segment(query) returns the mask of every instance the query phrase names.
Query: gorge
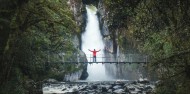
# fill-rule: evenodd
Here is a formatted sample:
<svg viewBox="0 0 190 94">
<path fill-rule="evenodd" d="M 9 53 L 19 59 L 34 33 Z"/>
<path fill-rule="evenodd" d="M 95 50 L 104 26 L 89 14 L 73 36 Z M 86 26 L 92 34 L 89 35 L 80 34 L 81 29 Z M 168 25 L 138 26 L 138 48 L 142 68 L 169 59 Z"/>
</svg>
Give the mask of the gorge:
<svg viewBox="0 0 190 94">
<path fill-rule="evenodd" d="M 119 79 L 114 82 L 92 83 L 80 85 L 57 85 L 60 86 L 66 86 L 72 88 L 73 91 L 77 90 L 76 87 L 80 87 L 79 91 L 84 93 L 93 92 L 103 93 L 109 92 L 116 93 L 120 92 L 135 93 L 149 92 L 149 90 L 157 94 L 188 94 L 190 82 L 189 68 L 190 40 L 190 5 L 189 0 L 17 0 L 13 1 L 9 0 L 0 0 L 0 83 L 0 94 L 42 94 L 42 85 L 47 82 L 54 84 L 62 82 L 66 76 L 68 80 L 75 80 L 80 78 L 80 75 L 84 74 L 83 78 L 90 82 L 99 78 L 99 80 L 111 79 Z M 136 54 L 148 55 L 149 59 L 146 65 L 140 64 L 106 64 L 99 66 L 99 64 L 94 64 L 90 65 L 84 64 L 74 64 L 77 62 L 70 62 L 72 61 L 77 61 L 77 56 L 81 56 L 84 61 L 88 61 L 88 54 L 93 54 L 86 50 L 88 49 L 93 50 L 94 48 L 98 50 L 101 49 L 100 53 L 97 54 L 97 58 L 101 54 L 106 57 L 113 57 L 110 59 L 117 60 L 119 55 L 122 58 Z M 95 12 L 97 7 L 96 22 L 100 22 L 97 25 L 93 24 L 93 29 L 88 28 L 91 21 L 83 20 L 96 15 L 88 15 L 86 9 L 86 5 L 92 5 L 96 7 L 89 6 L 90 9 Z M 100 43 L 101 47 L 92 46 L 93 44 L 89 43 L 85 43 L 84 36 L 89 41 L 94 41 L 94 36 L 90 37 L 87 32 L 91 31 L 95 30 L 101 41 L 95 44 Z M 93 77 L 97 71 L 101 71 L 103 76 L 97 77 Z M 154 80 L 155 78 L 159 80 L 156 84 L 155 89 L 150 80 Z M 123 80 L 121 79 L 136 80 L 131 83 L 120 82 Z M 63 60 L 68 60 L 71 64 L 65 64 Z M 67 90 L 67 88 L 59 88 L 62 92 Z M 74 76 L 77 75 L 76 79 L 70 79 L 70 76 Z M 91 44 L 88 47 L 83 45 Z M 89 74 L 86 73 L 88 70 Z M 98 68 L 98 70 L 93 71 Z"/>
</svg>

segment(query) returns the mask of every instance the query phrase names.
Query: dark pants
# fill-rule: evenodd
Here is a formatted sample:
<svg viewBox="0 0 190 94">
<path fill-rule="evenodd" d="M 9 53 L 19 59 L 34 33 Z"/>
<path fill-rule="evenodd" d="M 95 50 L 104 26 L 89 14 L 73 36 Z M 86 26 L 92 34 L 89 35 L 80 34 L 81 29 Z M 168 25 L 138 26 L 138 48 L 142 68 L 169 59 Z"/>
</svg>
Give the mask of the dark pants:
<svg viewBox="0 0 190 94">
<path fill-rule="evenodd" d="M 93 62 L 96 62 L 96 56 L 93 56 Z"/>
</svg>

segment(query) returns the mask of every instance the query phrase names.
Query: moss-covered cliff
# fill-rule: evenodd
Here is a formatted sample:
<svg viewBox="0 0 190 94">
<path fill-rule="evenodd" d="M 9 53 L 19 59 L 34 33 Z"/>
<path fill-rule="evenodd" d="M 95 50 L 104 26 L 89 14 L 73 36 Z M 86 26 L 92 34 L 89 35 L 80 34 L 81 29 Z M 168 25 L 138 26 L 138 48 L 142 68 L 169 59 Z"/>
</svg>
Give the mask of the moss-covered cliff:
<svg viewBox="0 0 190 94">
<path fill-rule="evenodd" d="M 159 79 L 161 80 L 161 84 L 157 88 L 157 94 L 188 94 L 189 90 L 189 86 L 190 76 L 189 72 L 190 70 L 190 60 L 189 56 L 190 52 L 189 48 L 190 46 L 190 36 L 189 38 L 190 33 L 189 29 L 190 23 L 190 6 L 189 8 L 190 0 L 114 0 L 116 1 L 110 0 L 101 0 L 102 4 L 105 8 L 106 13 L 103 18 L 108 24 L 108 29 L 112 34 L 113 40 L 117 41 L 117 44 L 125 51 L 131 49 L 127 46 L 132 42 L 132 48 L 137 48 L 141 53 L 145 53 L 149 55 L 152 59 L 152 63 L 150 63 L 151 67 L 159 73 Z"/>
<path fill-rule="evenodd" d="M 65 65 L 57 63 L 55 65 L 53 62 L 61 61 L 60 55 L 63 53 L 65 54 L 64 59 L 66 60 L 73 59 L 71 60 L 77 59 L 72 56 L 77 55 L 78 51 L 77 47 L 73 42 L 73 38 L 80 33 L 80 29 L 76 23 L 76 19 L 74 17 L 73 11 L 69 5 L 67 0 L 17 0 L 13 1 L 9 0 L 1 0 L 0 3 L 0 43 L 1 41 L 0 50 L 0 59 L 1 63 L 0 68 L 0 93 L 3 94 L 28 94 L 26 93 L 36 94 L 35 90 L 37 89 L 36 85 L 40 85 L 41 81 L 48 78 L 54 78 L 58 80 L 62 80 L 65 74 L 81 69 L 83 66 L 76 67 L 75 65 L 69 64 L 65 64 Z M 77 2 L 82 2 L 81 0 Z"/>
</svg>

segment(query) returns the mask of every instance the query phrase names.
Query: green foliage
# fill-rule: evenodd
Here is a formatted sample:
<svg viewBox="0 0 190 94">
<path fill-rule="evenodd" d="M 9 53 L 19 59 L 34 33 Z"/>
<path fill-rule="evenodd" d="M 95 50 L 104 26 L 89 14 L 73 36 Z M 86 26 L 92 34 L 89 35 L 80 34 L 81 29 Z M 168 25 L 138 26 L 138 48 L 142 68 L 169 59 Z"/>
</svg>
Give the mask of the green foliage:
<svg viewBox="0 0 190 94">
<path fill-rule="evenodd" d="M 18 68 L 14 68 L 13 70 L 14 74 L 13 72 L 11 76 L 14 76 L 10 79 L 9 80 L 6 84 L 5 82 L 6 85 L 2 85 L 6 87 L 1 87 L 0 92 L 2 94 L 16 94 L 14 93 L 19 94 L 25 94 L 26 91 L 22 88 L 24 88 L 23 85 L 23 76 L 19 69 Z"/>
<path fill-rule="evenodd" d="M 68 54 L 66 53 L 74 52 L 75 50 L 71 41 L 72 35 L 74 31 L 73 27 L 76 27 L 71 14 L 68 6 L 67 6 L 65 1 L 47 1 L 43 2 L 39 1 L 29 1 L 29 3 L 23 6 L 20 10 L 22 10 L 23 11 L 18 11 L 18 14 L 16 15 L 18 19 L 12 21 L 13 26 L 17 26 L 12 28 L 18 28 L 16 32 L 21 33 L 20 37 L 16 35 L 14 36 L 12 41 L 15 43 L 9 45 L 17 46 L 13 48 L 10 48 L 13 52 L 17 54 L 15 58 L 18 59 L 15 61 L 20 61 L 19 64 L 22 68 L 24 70 L 28 70 L 28 73 L 25 74 L 30 76 L 32 79 L 41 79 L 37 77 L 44 77 L 39 75 L 45 74 L 44 65 L 45 61 L 46 63 L 49 59 L 53 59 L 54 58 L 49 58 L 47 57 L 51 57 L 55 54 L 64 53 Z M 35 74 L 35 73 L 41 73 L 36 75 Z M 28 67 L 30 69 L 28 69 L 24 67 Z M 16 38 L 19 37 L 19 39 Z M 31 76 L 34 75 L 34 77 Z"/>
<path fill-rule="evenodd" d="M 190 2 L 187 0 L 133 0 L 135 1 L 129 0 L 119 0 L 113 1 L 109 0 L 105 0 L 104 3 L 108 12 L 108 16 L 109 23 L 108 21 L 109 29 L 113 32 L 118 32 L 119 45 L 124 49 L 127 49 L 125 45 L 131 45 L 123 41 L 132 41 L 134 47 L 138 48 L 140 52 L 148 54 L 151 57 L 152 61 L 150 65 L 154 69 L 159 73 L 159 79 L 164 82 L 157 88 L 157 94 L 188 94 L 189 90 L 187 85 L 189 85 L 189 81 L 190 77 L 188 73 L 190 69 L 189 67 L 190 63 L 189 64 L 190 58 L 190 49 L 189 51 L 190 45 L 190 27 L 189 29 L 190 23 L 190 8 L 189 6 Z"/>
<path fill-rule="evenodd" d="M 166 81 L 165 82 L 160 85 L 162 86 L 157 86 L 156 93 L 157 94 L 176 94 L 176 87 L 177 89 L 175 82 L 170 80 Z"/>
<path fill-rule="evenodd" d="M 77 34 L 79 29 L 76 25 L 73 15 L 68 5 L 66 0 L 36 0 L 38 1 L 32 0 L 17 0 L 14 2 L 6 1 L 10 3 L 11 10 L 9 7 L 0 10 L 1 13 L 7 12 L 10 16 L 7 17 L 3 15 L 0 15 L 0 23 L 4 23 L 6 22 L 9 24 L 5 24 L 7 31 L 7 39 L 2 48 L 3 52 L 4 59 L 1 64 L 1 70 L 2 74 L 0 75 L 1 81 L 1 90 L 5 94 L 14 92 L 14 94 L 24 94 L 31 91 L 29 90 L 36 88 L 32 86 L 26 83 L 30 81 L 38 82 L 42 81 L 48 78 L 54 78 L 58 80 L 63 80 L 64 75 L 71 72 L 81 69 L 81 65 L 78 69 L 74 64 L 68 65 L 61 64 L 59 63 L 55 64 L 55 62 L 59 62 L 63 59 L 58 57 L 61 53 L 65 53 L 65 59 L 73 59 L 70 57 L 74 55 L 77 51 L 72 42 L 72 37 Z M 14 88 L 16 89 L 14 91 L 10 90 Z M 7 93 L 4 92 L 5 87 Z M 9 11 L 14 11 L 10 13 Z M 11 85 L 8 81 L 10 81 Z"/>
</svg>

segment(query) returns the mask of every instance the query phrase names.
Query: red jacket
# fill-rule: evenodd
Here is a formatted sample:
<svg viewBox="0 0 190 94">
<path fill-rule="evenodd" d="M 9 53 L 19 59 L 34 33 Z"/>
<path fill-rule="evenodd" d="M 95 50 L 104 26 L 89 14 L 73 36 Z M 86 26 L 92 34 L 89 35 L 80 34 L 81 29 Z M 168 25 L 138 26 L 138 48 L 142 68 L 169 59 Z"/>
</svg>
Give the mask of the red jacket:
<svg viewBox="0 0 190 94">
<path fill-rule="evenodd" d="M 96 56 L 96 53 L 100 51 L 99 49 L 99 51 L 93 50 L 94 51 L 88 50 L 92 52 L 93 52 L 93 56 Z"/>
</svg>

